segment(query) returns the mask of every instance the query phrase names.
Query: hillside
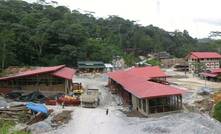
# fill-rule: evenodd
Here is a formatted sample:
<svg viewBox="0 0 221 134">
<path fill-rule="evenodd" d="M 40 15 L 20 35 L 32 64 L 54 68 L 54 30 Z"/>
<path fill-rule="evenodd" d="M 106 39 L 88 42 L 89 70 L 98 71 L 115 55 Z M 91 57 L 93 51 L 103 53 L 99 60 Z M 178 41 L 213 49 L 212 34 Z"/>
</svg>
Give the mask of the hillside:
<svg viewBox="0 0 221 134">
<path fill-rule="evenodd" d="M 105 62 L 110 62 L 113 56 L 118 55 L 125 57 L 129 57 L 132 61 L 134 56 L 155 52 L 166 51 L 177 57 L 182 57 L 192 50 L 213 50 L 217 51 L 220 46 L 215 43 L 215 47 L 207 44 L 201 45 L 197 44 L 197 40 L 191 37 L 185 29 L 183 32 L 177 31 L 170 33 L 160 28 L 151 25 L 143 27 L 137 24 L 134 21 L 126 20 L 117 16 L 111 16 L 106 19 L 100 18 L 96 18 L 91 14 L 83 14 L 75 10 L 73 11 L 63 6 L 54 7 L 49 5 L 43 5 L 35 3 L 31 4 L 23 1 L 11 0 L 0 0 L 0 56 L 1 68 L 5 68 L 12 65 L 36 65 L 41 66 L 61 64 L 65 64 L 69 66 L 75 66 L 77 60 L 101 60 Z"/>
</svg>

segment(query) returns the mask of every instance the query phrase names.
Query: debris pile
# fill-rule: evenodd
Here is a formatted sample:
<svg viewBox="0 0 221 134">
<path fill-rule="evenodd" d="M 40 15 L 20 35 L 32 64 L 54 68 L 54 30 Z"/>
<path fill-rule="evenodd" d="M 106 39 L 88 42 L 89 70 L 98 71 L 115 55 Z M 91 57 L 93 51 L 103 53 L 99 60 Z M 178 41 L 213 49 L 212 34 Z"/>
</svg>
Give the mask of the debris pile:
<svg viewBox="0 0 221 134">
<path fill-rule="evenodd" d="M 15 105 L 17 106 L 12 106 L 9 108 L 1 108 L 0 110 L 0 114 L 1 120 L 18 121 L 16 122 L 23 123 L 27 123 L 30 119 L 32 115 L 30 111 L 24 106 L 26 105 Z"/>
<path fill-rule="evenodd" d="M 72 111 L 68 110 L 63 110 L 62 112 L 57 114 L 53 117 L 51 121 L 54 125 L 52 126 L 56 127 L 61 125 L 64 124 L 68 123 L 71 118 L 71 115 Z"/>
<path fill-rule="evenodd" d="M 213 98 L 215 104 L 221 101 L 221 92 L 216 92 L 218 93 L 213 94 L 212 98 Z"/>
<path fill-rule="evenodd" d="M 49 131 L 52 129 L 51 120 L 52 117 L 51 114 L 54 111 L 51 109 L 48 110 L 43 104 L 34 103 L 30 102 L 26 104 L 24 104 L 16 105 L 8 107 L 0 108 L 0 120 L 5 121 L 11 121 L 24 127 L 21 127 L 17 129 L 19 130 L 30 131 L 31 133 L 36 134 Z M 69 114 L 65 113 L 63 114 L 67 115 Z M 67 116 L 67 118 L 70 118 L 70 116 Z M 49 117 L 51 118 L 48 118 Z"/>
<path fill-rule="evenodd" d="M 213 104 L 214 104 L 212 100 L 208 98 L 204 98 L 204 99 L 196 101 L 195 100 L 195 104 L 196 108 L 200 111 L 198 112 L 209 113 L 210 114 L 212 110 L 213 106 Z"/>
<path fill-rule="evenodd" d="M 47 110 L 47 109 L 43 104 L 29 103 L 25 105 L 23 104 L 18 105 L 2 108 L 0 110 L 0 116 L 2 120 L 7 120 L 16 121 L 20 123 L 24 123 L 28 125 L 35 123 L 38 121 L 40 121 L 46 119 L 48 115 L 53 111 L 51 110 Z"/>
<path fill-rule="evenodd" d="M 60 126 L 69 122 L 70 119 L 71 121 L 71 115 L 72 111 L 68 110 L 56 111 L 59 109 L 54 109 L 55 111 L 46 119 L 33 124 L 28 125 L 25 129 L 27 131 L 32 133 L 33 134 L 38 134 L 48 132 L 55 130 Z"/>
<path fill-rule="evenodd" d="M 5 98 L 10 99 L 17 101 L 21 101 L 25 102 L 29 101 L 36 102 L 44 102 L 45 98 L 46 98 L 42 93 L 38 91 L 34 91 L 34 92 L 26 94 L 24 94 L 20 92 L 11 92 L 6 94 L 5 97 Z"/>
</svg>

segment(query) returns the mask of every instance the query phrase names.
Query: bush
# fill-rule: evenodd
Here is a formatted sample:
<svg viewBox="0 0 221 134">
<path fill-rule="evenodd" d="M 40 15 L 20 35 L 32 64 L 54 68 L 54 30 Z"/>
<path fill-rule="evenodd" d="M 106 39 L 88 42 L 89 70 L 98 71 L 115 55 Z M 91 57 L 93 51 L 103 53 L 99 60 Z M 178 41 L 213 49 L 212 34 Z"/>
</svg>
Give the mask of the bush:
<svg viewBox="0 0 221 134">
<path fill-rule="evenodd" d="M 213 115 L 215 119 L 216 119 L 221 122 L 221 102 L 217 103 L 214 107 L 214 115 Z"/>
<path fill-rule="evenodd" d="M 124 54 L 124 56 L 123 57 L 127 66 L 131 66 L 135 65 L 135 64 L 138 60 L 136 56 L 132 53 L 128 54 Z"/>
<path fill-rule="evenodd" d="M 148 60 L 147 63 L 152 65 L 153 66 L 160 66 L 160 64 L 161 64 L 159 60 L 155 59 L 150 59 L 152 60 Z"/>
</svg>

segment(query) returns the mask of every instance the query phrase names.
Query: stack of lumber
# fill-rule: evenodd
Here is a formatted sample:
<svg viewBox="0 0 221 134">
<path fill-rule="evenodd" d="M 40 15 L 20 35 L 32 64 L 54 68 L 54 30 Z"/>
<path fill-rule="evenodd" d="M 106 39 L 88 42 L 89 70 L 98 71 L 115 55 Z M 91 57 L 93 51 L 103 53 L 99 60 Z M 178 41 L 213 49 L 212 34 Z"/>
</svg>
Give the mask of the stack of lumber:
<svg viewBox="0 0 221 134">
<path fill-rule="evenodd" d="M 15 105 L 17 106 L 12 106 L 8 108 L 1 108 L 0 111 L 0 116 L 1 120 L 15 121 L 20 123 L 24 123 L 28 125 L 30 125 L 38 122 L 43 120 L 47 118 L 48 115 L 46 115 L 43 113 L 38 113 L 34 114 L 34 113 L 27 109 L 25 105 Z M 53 110 L 49 110 L 49 115 L 52 111 Z"/>
<path fill-rule="evenodd" d="M 0 118 L 3 120 L 7 120 L 16 121 L 24 123 L 29 120 L 30 120 L 31 115 L 32 116 L 30 111 L 27 109 L 26 109 L 25 105 L 15 105 L 17 106 L 12 106 L 9 108 L 4 108 L 0 109 Z"/>
</svg>

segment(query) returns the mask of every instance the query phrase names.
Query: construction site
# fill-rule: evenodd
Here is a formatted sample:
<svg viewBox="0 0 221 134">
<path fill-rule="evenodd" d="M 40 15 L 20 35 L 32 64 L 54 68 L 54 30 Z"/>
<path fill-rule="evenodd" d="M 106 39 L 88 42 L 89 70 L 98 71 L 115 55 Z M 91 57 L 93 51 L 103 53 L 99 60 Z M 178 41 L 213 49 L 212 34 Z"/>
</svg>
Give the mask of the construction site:
<svg viewBox="0 0 221 134">
<path fill-rule="evenodd" d="M 206 134 L 210 133 L 221 134 L 220 128 L 221 124 L 211 117 L 212 109 L 213 105 L 221 100 L 220 89 L 220 83 L 207 81 L 193 76 L 189 73 L 174 71 L 174 69 L 161 69 L 157 67 L 143 67 L 141 68 L 134 68 L 123 71 L 116 71 L 105 73 L 76 73 L 72 73 L 71 86 L 65 90 L 53 90 L 53 93 L 48 94 L 48 88 L 41 88 L 37 86 L 43 84 L 36 84 L 34 89 L 21 89 L 17 90 L 2 88 L 1 91 L 2 96 L 0 99 L 1 104 L 0 113 L 1 119 L 6 121 L 11 120 L 16 123 L 14 129 L 29 132 L 33 134 L 43 133 L 48 134 L 59 134 L 61 133 L 70 134 L 74 133 L 79 134 L 99 134 L 106 133 L 110 134 L 123 132 L 129 134 L 137 132 L 141 134 L 149 134 L 164 133 L 175 134 L 180 133 L 197 134 L 195 133 Z M 53 75 L 53 77 L 61 77 L 69 80 L 68 77 L 62 77 L 65 71 L 58 71 L 61 69 L 66 69 L 63 65 L 57 67 L 41 68 L 40 71 L 34 69 L 39 75 L 47 69 L 47 74 Z M 32 71 L 20 73 L 6 78 L 11 81 L 15 78 L 27 77 L 31 74 L 32 80 L 36 76 Z M 203 90 L 202 87 L 210 87 L 210 90 Z M 146 89 L 150 91 L 145 95 Z M 84 126 L 90 126 L 86 130 Z M 141 87 L 136 85 L 144 85 Z M 141 92 L 137 93 L 133 90 Z M 113 81 L 110 82 L 110 77 Z M 64 83 L 64 88 L 67 87 Z M 7 79 L 3 77 L 2 80 Z M 132 85 L 134 81 L 136 84 Z M 69 74 L 71 72 L 69 68 Z M 60 74 L 55 76 L 54 74 Z M 54 86 L 48 86 L 52 88 Z"/>
</svg>

